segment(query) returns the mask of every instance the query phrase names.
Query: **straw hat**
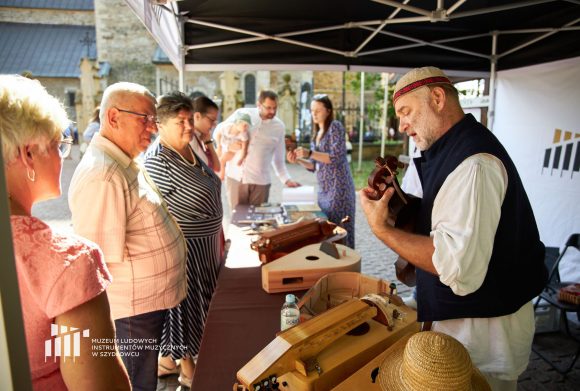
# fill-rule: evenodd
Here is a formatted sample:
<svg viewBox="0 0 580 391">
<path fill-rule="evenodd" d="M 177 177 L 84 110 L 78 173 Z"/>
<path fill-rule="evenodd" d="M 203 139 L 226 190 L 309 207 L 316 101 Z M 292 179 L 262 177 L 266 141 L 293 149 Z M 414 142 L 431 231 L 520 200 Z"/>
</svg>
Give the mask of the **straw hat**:
<svg viewBox="0 0 580 391">
<path fill-rule="evenodd" d="M 410 71 L 406 74 L 396 83 L 393 95 L 393 102 L 395 102 L 403 95 L 424 86 L 432 84 L 447 84 L 452 85 L 452 84 L 448 77 L 438 68 L 429 66 L 429 67 L 416 68 Z"/>
<path fill-rule="evenodd" d="M 394 345 L 380 367 L 379 376 L 379 383 L 382 390 L 387 391 L 446 391 L 450 390 L 457 391 L 491 391 L 491 389 L 483 376 L 472 364 L 469 354 L 463 345 L 452 337 L 438 332 L 427 331 L 418 333 L 409 338 L 405 346 L 401 343 Z"/>
</svg>

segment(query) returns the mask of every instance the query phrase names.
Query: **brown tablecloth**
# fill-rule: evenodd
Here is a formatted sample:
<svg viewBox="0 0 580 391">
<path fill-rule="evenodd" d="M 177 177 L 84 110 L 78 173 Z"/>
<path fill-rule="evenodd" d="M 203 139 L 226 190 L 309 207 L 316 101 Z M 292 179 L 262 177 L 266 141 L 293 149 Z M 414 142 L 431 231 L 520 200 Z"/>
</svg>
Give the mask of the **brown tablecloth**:
<svg viewBox="0 0 580 391">
<path fill-rule="evenodd" d="M 229 268 L 222 266 L 216 289 L 209 309 L 192 386 L 193 391 L 214 391 L 231 390 L 236 379 L 236 373 L 242 367 L 274 338 L 280 327 L 280 312 L 286 293 L 268 294 L 261 287 L 261 267 L 239 268 Z M 304 291 L 296 293 L 301 295 Z"/>
</svg>

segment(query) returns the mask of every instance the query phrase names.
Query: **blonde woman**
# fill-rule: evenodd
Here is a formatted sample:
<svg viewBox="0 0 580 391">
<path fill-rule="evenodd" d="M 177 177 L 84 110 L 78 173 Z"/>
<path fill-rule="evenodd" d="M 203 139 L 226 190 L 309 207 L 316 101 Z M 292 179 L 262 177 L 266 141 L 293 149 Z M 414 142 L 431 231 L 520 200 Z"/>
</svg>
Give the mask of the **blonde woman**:
<svg viewBox="0 0 580 391">
<path fill-rule="evenodd" d="M 94 243 L 74 235 L 59 233 L 40 220 L 31 216 L 31 208 L 36 202 L 61 196 L 60 178 L 63 160 L 70 151 L 72 139 L 62 139 L 62 132 L 69 122 L 65 110 L 56 98 L 49 95 L 39 82 L 17 76 L 1 75 L 0 80 L 0 130 L 5 173 L 10 204 L 11 222 L 15 258 L 32 382 L 34 390 L 130 390 L 128 376 L 118 355 L 114 343 L 103 345 L 98 357 L 93 356 L 91 339 L 96 338 L 114 339 L 115 333 L 105 289 L 112 280 L 104 263 L 101 251 Z M 63 331 L 62 326 L 73 327 L 79 330 L 89 330 L 90 338 L 80 338 L 80 357 L 45 357 L 45 340 L 51 340 L 52 324 L 59 325 L 59 334 Z"/>
</svg>

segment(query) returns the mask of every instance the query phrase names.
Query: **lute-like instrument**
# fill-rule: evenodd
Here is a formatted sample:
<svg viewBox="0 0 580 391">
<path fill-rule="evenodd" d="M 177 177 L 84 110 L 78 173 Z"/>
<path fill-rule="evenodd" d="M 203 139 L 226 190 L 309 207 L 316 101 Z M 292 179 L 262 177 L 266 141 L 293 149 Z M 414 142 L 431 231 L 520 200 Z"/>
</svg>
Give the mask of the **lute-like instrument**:
<svg viewBox="0 0 580 391">
<path fill-rule="evenodd" d="M 368 178 L 368 186 L 375 190 L 374 197 L 368 197 L 376 200 L 380 199 L 389 187 L 393 187 L 395 191 L 389 203 L 389 223 L 394 226 L 412 233 L 415 223 L 415 219 L 419 209 L 421 199 L 417 197 L 407 194 L 402 190 L 397 179 L 398 169 L 403 167 L 396 157 L 392 156 L 387 156 L 384 158 L 379 156 L 375 160 L 375 167 Z M 397 278 L 403 283 L 408 286 L 416 286 L 415 266 L 399 256 L 395 264 Z"/>
</svg>

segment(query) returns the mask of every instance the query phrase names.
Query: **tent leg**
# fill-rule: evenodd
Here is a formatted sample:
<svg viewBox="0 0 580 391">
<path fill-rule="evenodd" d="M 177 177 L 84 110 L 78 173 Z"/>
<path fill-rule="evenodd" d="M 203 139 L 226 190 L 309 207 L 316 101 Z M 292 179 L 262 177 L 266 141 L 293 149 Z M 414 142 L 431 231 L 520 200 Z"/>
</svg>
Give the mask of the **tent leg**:
<svg viewBox="0 0 580 391">
<path fill-rule="evenodd" d="M 492 36 L 492 46 L 491 65 L 490 76 L 489 95 L 490 99 L 489 103 L 487 121 L 487 125 L 488 129 L 493 132 L 494 119 L 495 115 L 495 93 L 496 89 L 495 82 L 496 84 L 497 50 L 497 41 L 498 35 L 495 31 Z"/>
<path fill-rule="evenodd" d="M 364 103 L 365 81 L 365 72 L 361 72 L 361 85 L 360 94 L 361 92 L 360 99 L 360 115 L 359 138 L 359 142 L 358 163 L 358 167 L 357 172 L 362 172 L 362 162 L 363 144 L 364 122 Z"/>
</svg>

